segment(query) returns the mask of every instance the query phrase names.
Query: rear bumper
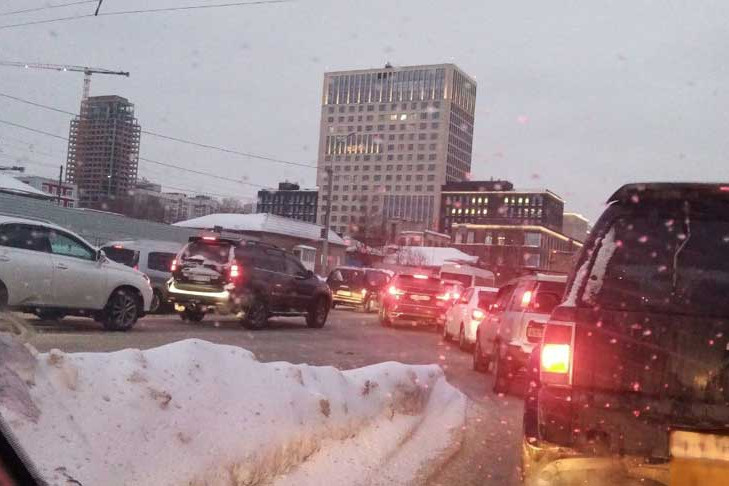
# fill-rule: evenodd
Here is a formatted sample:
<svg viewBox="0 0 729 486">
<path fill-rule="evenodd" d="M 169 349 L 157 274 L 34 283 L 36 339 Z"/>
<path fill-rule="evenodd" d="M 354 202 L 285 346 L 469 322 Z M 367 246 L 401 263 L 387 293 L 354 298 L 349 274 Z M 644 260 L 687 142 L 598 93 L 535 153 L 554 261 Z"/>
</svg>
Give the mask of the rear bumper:
<svg viewBox="0 0 729 486">
<path fill-rule="evenodd" d="M 406 322 L 429 325 L 442 325 L 445 320 L 445 310 L 438 308 L 431 308 L 411 306 L 405 306 L 392 308 L 386 310 L 388 316 L 391 322 L 395 323 L 400 322 Z"/>
<path fill-rule="evenodd" d="M 335 293 L 332 294 L 332 299 L 335 304 L 356 305 L 362 305 L 366 300 L 366 296 L 364 296 L 360 293 L 356 293 L 356 292 L 349 296 L 339 295 Z"/>
<path fill-rule="evenodd" d="M 224 307 L 231 307 L 232 302 L 231 297 L 231 293 L 226 289 L 219 291 L 198 291 L 181 289 L 176 286 L 174 280 L 167 283 L 167 297 L 170 302 L 183 305 L 190 304 Z"/>
</svg>

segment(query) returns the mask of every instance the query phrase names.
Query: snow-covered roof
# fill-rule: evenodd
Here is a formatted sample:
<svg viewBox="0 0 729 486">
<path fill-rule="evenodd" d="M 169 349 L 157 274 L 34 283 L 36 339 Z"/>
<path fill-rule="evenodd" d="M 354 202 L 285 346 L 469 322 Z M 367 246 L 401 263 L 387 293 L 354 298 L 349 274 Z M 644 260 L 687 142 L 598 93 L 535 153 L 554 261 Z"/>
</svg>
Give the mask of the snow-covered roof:
<svg viewBox="0 0 729 486">
<path fill-rule="evenodd" d="M 454 261 L 472 263 L 476 263 L 479 257 L 469 255 L 455 248 L 447 247 L 425 247 L 414 246 L 410 247 L 401 247 L 398 252 L 385 258 L 385 263 L 398 263 L 399 259 L 401 264 L 407 261 L 412 261 L 412 263 L 420 266 L 439 267 L 449 261 Z M 397 257 L 400 253 L 400 258 Z"/>
<path fill-rule="evenodd" d="M 54 196 L 52 196 L 32 187 L 29 185 L 13 177 L 4 174 L 0 174 L 0 191 L 35 197 L 41 197 L 45 199 L 50 199 Z"/>
<path fill-rule="evenodd" d="M 258 232 L 284 235 L 318 242 L 320 238 L 322 226 L 267 213 L 259 213 L 257 214 L 212 214 L 176 223 L 173 225 L 183 227 L 203 229 L 212 229 L 217 226 L 229 231 L 248 232 Z M 337 234 L 330 230 L 328 234 L 329 243 L 345 245 L 344 241 Z"/>
</svg>

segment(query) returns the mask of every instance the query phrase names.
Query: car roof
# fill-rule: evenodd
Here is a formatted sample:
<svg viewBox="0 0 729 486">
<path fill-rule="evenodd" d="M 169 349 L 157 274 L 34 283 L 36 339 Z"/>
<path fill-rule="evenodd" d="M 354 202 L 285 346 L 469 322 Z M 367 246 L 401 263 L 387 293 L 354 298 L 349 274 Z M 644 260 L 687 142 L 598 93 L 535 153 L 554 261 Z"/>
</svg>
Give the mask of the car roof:
<svg viewBox="0 0 729 486">
<path fill-rule="evenodd" d="M 547 282 L 562 283 L 566 283 L 568 276 L 565 274 L 536 273 L 525 275 L 513 279 L 507 284 L 514 284 L 526 280 L 534 280 L 538 282 Z"/>
<path fill-rule="evenodd" d="M 92 244 L 75 232 L 71 230 L 42 219 L 38 219 L 26 218 L 0 214 L 0 224 L 6 224 L 13 223 L 34 225 L 57 230 L 67 233 L 69 233 L 80 239 L 93 248 L 97 248 L 97 246 Z"/>
<path fill-rule="evenodd" d="M 631 202 L 635 203 L 644 200 L 664 200 L 687 199 L 704 199 L 708 197 L 713 197 L 725 199 L 729 199 L 729 183 L 660 183 L 639 183 L 627 184 L 618 189 L 607 201 L 609 203 L 624 203 Z"/>
<path fill-rule="evenodd" d="M 159 251 L 168 251 L 172 253 L 177 253 L 186 245 L 182 243 L 153 240 L 120 240 L 118 241 L 111 241 L 104 244 L 103 247 L 116 246 L 121 246 L 124 248 L 138 251 L 144 249 L 152 251 L 158 250 Z"/>
</svg>

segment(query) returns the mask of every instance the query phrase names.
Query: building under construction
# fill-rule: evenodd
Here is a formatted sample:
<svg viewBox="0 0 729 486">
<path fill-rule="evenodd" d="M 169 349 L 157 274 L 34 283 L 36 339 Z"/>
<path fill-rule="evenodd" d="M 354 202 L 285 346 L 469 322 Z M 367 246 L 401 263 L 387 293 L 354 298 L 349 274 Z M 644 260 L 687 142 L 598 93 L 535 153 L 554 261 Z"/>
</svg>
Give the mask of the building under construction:
<svg viewBox="0 0 729 486">
<path fill-rule="evenodd" d="M 79 192 L 79 205 L 84 207 L 100 208 L 107 201 L 121 197 L 126 197 L 135 187 L 138 170 L 139 147 L 141 129 L 134 115 L 134 105 L 125 98 L 117 96 L 98 96 L 89 98 L 82 103 L 80 115 L 71 121 L 67 160 L 67 181 L 77 184 Z"/>
</svg>

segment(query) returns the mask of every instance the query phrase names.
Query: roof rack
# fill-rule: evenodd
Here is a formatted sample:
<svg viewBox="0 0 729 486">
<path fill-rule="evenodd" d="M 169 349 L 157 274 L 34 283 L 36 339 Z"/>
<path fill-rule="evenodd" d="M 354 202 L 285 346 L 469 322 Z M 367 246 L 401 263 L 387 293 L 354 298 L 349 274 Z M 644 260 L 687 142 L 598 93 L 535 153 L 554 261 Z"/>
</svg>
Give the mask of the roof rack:
<svg viewBox="0 0 729 486">
<path fill-rule="evenodd" d="M 267 247 L 273 249 L 282 250 L 280 251 L 285 251 L 284 249 L 277 246 L 273 244 L 259 241 L 255 240 L 245 240 L 245 245 L 258 246 Z"/>
</svg>

